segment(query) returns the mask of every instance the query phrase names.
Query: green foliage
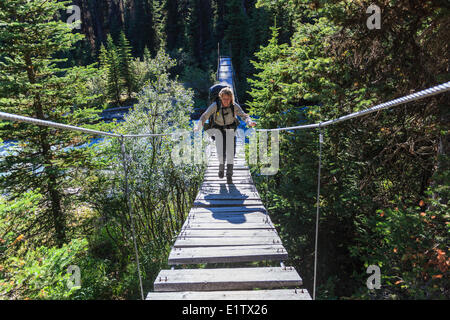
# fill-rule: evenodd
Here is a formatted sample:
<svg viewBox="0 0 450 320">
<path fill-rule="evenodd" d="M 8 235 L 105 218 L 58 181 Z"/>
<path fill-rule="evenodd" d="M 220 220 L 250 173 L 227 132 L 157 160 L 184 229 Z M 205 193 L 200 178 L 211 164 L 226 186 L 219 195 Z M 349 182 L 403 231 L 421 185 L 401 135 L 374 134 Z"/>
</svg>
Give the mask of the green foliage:
<svg viewBox="0 0 450 320">
<path fill-rule="evenodd" d="M 448 256 L 448 237 L 450 230 L 449 221 L 450 217 L 447 200 L 450 194 L 450 187 L 448 183 L 428 188 L 425 198 L 416 203 L 404 203 L 401 198 L 395 199 L 387 208 L 379 209 L 372 215 L 358 215 L 354 221 L 358 233 L 357 244 L 349 248 L 352 256 L 358 257 L 364 262 L 364 266 L 375 264 L 380 266 L 382 277 L 382 289 L 376 292 L 359 291 L 354 296 L 363 298 L 386 297 L 394 299 L 405 299 L 412 297 L 419 299 L 441 299 L 448 296 L 449 281 L 448 277 L 450 260 Z M 448 171 L 437 171 L 433 177 L 436 182 L 448 175 Z M 440 159 L 447 167 L 450 162 L 447 156 Z"/>
<path fill-rule="evenodd" d="M 377 115 L 353 120 L 324 129 L 320 206 L 318 286 L 318 297 L 329 299 L 346 297 L 361 298 L 440 298 L 449 296 L 443 269 L 429 266 L 430 261 L 446 261 L 448 232 L 445 225 L 448 196 L 443 195 L 443 186 L 448 185 L 448 167 L 443 160 L 438 160 L 436 150 L 443 154 L 448 154 L 446 112 L 442 109 L 446 97 L 440 96 L 433 99 L 412 103 L 405 107 L 381 112 Z M 449 10 L 438 4 L 429 2 L 420 9 L 413 3 L 401 1 L 405 11 L 398 10 L 388 1 L 382 3 L 384 25 L 380 31 L 370 31 L 361 20 L 361 13 L 371 4 L 367 1 L 329 3 L 303 0 L 299 1 L 257 1 L 274 12 L 282 7 L 292 19 L 294 31 L 288 44 L 280 40 L 278 28 L 272 28 L 272 40 L 256 54 L 256 60 L 252 62 L 258 72 L 251 80 L 251 112 L 259 117 L 260 127 L 273 128 L 327 120 L 409 93 L 409 89 L 419 90 L 441 82 L 446 73 L 437 44 L 431 39 L 445 36 L 443 14 Z M 292 263 L 302 272 L 307 288 L 312 288 L 316 190 L 317 184 L 317 132 L 300 131 L 282 133 L 280 145 L 280 172 L 266 181 L 261 178 L 256 179 L 264 200 L 280 230 L 280 234 L 290 254 Z M 364 269 L 369 264 L 383 265 L 382 274 L 387 288 L 377 292 L 368 292 L 365 283 L 367 276 Z M 422 199 L 428 204 L 426 192 L 431 185 L 433 203 L 424 214 L 431 219 L 424 222 L 415 204 Z M 383 210 L 385 220 L 380 221 L 379 210 Z M 421 260 L 415 259 L 426 252 L 428 256 Z M 433 25 L 424 22 L 431 20 L 437 22 Z M 438 140 L 445 142 L 438 149 Z M 439 61 L 431 67 L 432 60 Z M 389 208 L 399 207 L 398 212 Z"/>
<path fill-rule="evenodd" d="M 154 59 L 147 48 L 145 48 L 144 55 L 142 60 L 138 59 L 134 59 L 131 63 L 132 70 L 135 76 L 135 86 L 134 91 L 139 92 L 146 86 L 150 83 L 156 82 L 160 74 L 165 74 L 169 72 L 172 68 L 176 66 L 175 60 L 170 58 L 163 50 L 158 51 Z"/>
<path fill-rule="evenodd" d="M 361 291 L 362 297 L 381 297 L 385 296 L 396 299 L 404 299 L 412 296 L 418 299 L 442 299 L 446 294 L 445 289 L 449 287 L 448 276 L 448 268 L 449 258 L 447 257 L 448 243 L 447 239 L 449 228 L 446 222 L 449 218 L 447 207 L 439 202 L 427 199 L 433 203 L 428 210 L 422 211 L 420 207 L 410 204 L 406 207 L 387 208 L 383 210 L 377 210 L 377 215 L 366 216 L 362 215 L 356 217 L 355 222 L 358 232 L 357 244 L 349 248 L 352 256 L 358 257 L 363 261 L 365 267 L 374 264 L 380 266 L 382 277 L 382 290 L 369 293 Z M 402 205 L 400 201 L 396 201 L 398 205 Z"/>
<path fill-rule="evenodd" d="M 110 98 L 118 105 L 120 105 L 121 98 L 122 84 L 123 80 L 121 76 L 121 62 L 119 53 L 110 34 L 107 38 L 107 63 L 105 64 L 107 67 L 106 71 L 107 73 L 107 92 Z"/>
<path fill-rule="evenodd" d="M 76 265 L 79 263 L 81 256 L 86 254 L 87 248 L 87 240 L 74 240 L 69 243 L 64 245 L 60 248 L 54 247 L 50 248 L 43 246 L 37 247 L 36 249 L 28 248 L 25 251 L 26 241 L 23 249 L 18 251 L 18 255 L 7 258 L 5 262 L 5 266 L 0 275 L 0 295 L 5 298 L 10 299 L 73 299 L 80 287 L 81 286 L 68 286 L 70 275 L 66 269 L 71 265 Z"/>
<path fill-rule="evenodd" d="M 62 21 L 55 20 L 70 2 L 66 1 L 14 0 L 0 2 L 0 110 L 32 117 L 122 133 L 168 133 L 175 129 L 189 129 L 189 118 L 194 106 L 204 106 L 217 62 L 217 45 L 220 41 L 221 55 L 232 54 L 241 104 L 249 98 L 250 110 L 262 128 L 283 127 L 331 119 L 448 80 L 448 53 L 443 46 L 448 37 L 449 7 L 437 1 L 379 1 L 383 14 L 382 30 L 368 30 L 364 14 L 371 1 L 260 0 L 240 1 L 139 1 L 119 10 L 126 20 L 109 21 L 106 47 L 102 44 L 98 53 L 99 68 L 81 67 L 75 57 L 90 56 L 80 44 L 82 37 Z M 197 193 L 203 167 L 172 162 L 172 151 L 177 141 L 167 137 L 151 137 L 124 141 L 132 208 L 127 207 L 120 139 L 107 139 L 87 148 L 90 136 L 21 123 L 1 122 L 0 139 L 18 142 L 0 161 L 0 230 L 0 292 L 2 299 L 131 299 L 139 297 L 129 208 L 133 214 L 145 291 L 150 288 L 159 270 L 166 267 L 172 237 L 178 233 Z M 448 299 L 449 172 L 448 103 L 442 95 L 324 129 L 321 182 L 317 297 L 321 299 Z M 273 177 L 254 176 L 258 189 L 286 247 L 292 264 L 300 273 L 308 290 L 312 291 L 315 234 L 318 140 L 317 131 L 284 131 L 280 137 L 280 171 Z M 97 120 L 95 107 L 124 103 L 124 94 L 137 102 L 121 124 L 88 125 Z M 368 265 L 379 265 L 382 277 L 382 289 L 369 291 L 366 286 Z M 99 28 L 89 28 L 101 18 L 94 16 L 83 22 L 91 44 L 105 40 L 100 21 Z M 70 290 L 67 286 L 69 264 L 80 266 L 82 286 Z M 111 1 L 98 4 L 105 12 L 110 9 Z"/>
<path fill-rule="evenodd" d="M 167 11 L 168 1 L 153 0 L 152 2 L 153 10 L 153 14 L 154 24 L 153 26 L 155 35 L 156 45 L 157 51 L 165 50 L 167 45 L 167 34 L 166 30 L 167 24 L 167 17 L 168 13 Z"/>
<path fill-rule="evenodd" d="M 162 266 L 166 264 L 170 244 L 174 236 L 179 232 L 188 210 L 191 206 L 199 185 L 202 168 L 194 165 L 180 165 L 173 163 L 171 152 L 176 142 L 170 136 L 124 139 L 128 169 L 127 174 L 136 232 L 139 236 L 137 241 L 142 264 L 141 269 L 146 286 L 150 286 Z M 125 178 L 122 160 L 120 140 L 106 140 L 99 151 L 107 159 L 108 169 L 98 173 L 98 179 L 94 181 L 84 190 L 85 196 L 99 213 L 101 222 L 91 240 L 92 250 L 97 257 L 111 261 L 120 275 L 120 280 L 113 289 L 114 295 L 133 297 L 139 296 L 135 265 L 129 212 L 124 191 Z M 145 64 L 145 86 L 138 95 L 138 102 L 125 118 L 125 122 L 116 129 L 117 133 L 137 134 L 152 133 L 168 133 L 176 129 L 189 129 L 189 116 L 192 111 L 193 92 L 184 88 L 177 80 L 171 80 L 169 70 L 176 63 L 161 50 L 153 60 L 147 55 L 141 64 Z"/>
<path fill-rule="evenodd" d="M 195 95 L 195 100 L 194 105 L 199 108 L 203 108 L 207 107 L 208 101 L 209 91 L 209 87 L 215 82 L 211 80 L 210 73 L 199 68 L 194 67 L 190 66 L 186 66 L 181 76 L 181 80 L 182 79 L 186 87 L 190 88 L 194 91 Z"/>
<path fill-rule="evenodd" d="M 67 59 L 57 58 L 58 54 L 69 51 L 83 36 L 72 32 L 69 24 L 62 21 L 55 21 L 58 12 L 65 9 L 69 2 L 62 1 L 22 0 L 0 1 L 0 19 L 3 25 L 0 30 L 0 107 L 2 111 L 40 119 L 75 125 L 85 125 L 96 119 L 96 110 L 87 106 L 96 96 L 89 96 L 86 84 L 95 71 L 92 66 L 67 68 L 63 67 Z M 80 149 L 68 149 L 67 147 L 87 141 L 87 136 L 80 137 L 77 133 L 51 129 L 27 124 L 13 124 L 2 122 L 0 126 L 0 136 L 18 142 L 19 148 L 13 153 L 8 154 L 0 163 L 0 172 L 8 173 L 0 177 L 2 192 L 12 199 L 31 190 L 41 189 L 41 194 L 45 195 L 40 202 L 41 208 L 45 208 L 40 217 L 41 227 L 46 230 L 53 229 L 55 236 L 51 240 L 61 245 L 66 241 L 66 219 L 63 213 L 65 204 L 63 193 L 73 172 L 67 169 L 72 164 L 85 158 L 86 154 Z"/>
<path fill-rule="evenodd" d="M 118 50 L 120 61 L 119 66 L 120 64 L 120 74 L 124 84 L 127 90 L 128 97 L 130 98 L 134 85 L 135 80 L 133 71 L 131 67 L 132 56 L 131 53 L 131 48 L 129 42 L 126 38 L 124 32 L 121 32 L 119 39 L 119 43 Z"/>
<path fill-rule="evenodd" d="M 90 82 L 92 92 L 100 92 L 116 105 L 120 105 L 122 101 L 122 95 L 125 90 L 129 100 L 132 98 L 132 94 L 139 91 L 140 88 L 138 84 L 139 80 L 139 71 L 134 63 L 133 57 L 131 53 L 131 46 L 123 31 L 121 31 L 117 45 L 115 44 L 111 35 L 107 35 L 107 46 L 101 45 L 98 56 L 100 68 L 98 76 L 92 78 Z M 103 98 L 99 103 L 103 104 L 106 102 Z"/>
<path fill-rule="evenodd" d="M 39 204 L 44 196 L 37 191 L 30 191 L 12 201 L 7 201 L 4 197 L 0 197 L 0 256 L 3 257 L 7 256 L 11 252 L 8 252 L 8 248 L 10 248 L 23 239 L 27 231 L 32 234 L 40 230 L 38 225 L 42 210 L 39 206 Z"/>
</svg>

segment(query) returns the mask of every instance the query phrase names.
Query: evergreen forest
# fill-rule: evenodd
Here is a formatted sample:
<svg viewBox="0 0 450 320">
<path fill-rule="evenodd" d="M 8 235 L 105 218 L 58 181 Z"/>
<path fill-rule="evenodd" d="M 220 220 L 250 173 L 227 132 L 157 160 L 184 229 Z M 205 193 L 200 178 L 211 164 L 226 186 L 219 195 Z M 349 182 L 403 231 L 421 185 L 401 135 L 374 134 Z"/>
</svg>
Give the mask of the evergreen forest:
<svg viewBox="0 0 450 320">
<path fill-rule="evenodd" d="M 258 129 L 284 128 L 334 119 L 450 80 L 450 3 L 446 0 L 141 0 L 0 0 L 0 112 L 118 134 L 168 133 L 176 129 L 189 131 L 209 105 L 209 88 L 217 81 L 218 55 L 232 57 L 236 93 L 240 106 L 256 121 Z M 286 262 L 300 272 L 306 290 L 313 291 L 317 203 L 320 207 L 317 247 L 317 300 L 375 300 L 450 299 L 450 133 L 450 96 L 447 92 L 318 129 L 281 131 L 279 137 L 279 171 L 274 175 L 260 175 L 260 165 L 251 166 L 254 183 L 290 256 Z M 140 300 L 136 249 L 144 292 L 150 292 L 159 270 L 168 268 L 167 259 L 174 240 L 181 229 L 202 183 L 205 166 L 194 163 L 177 163 L 171 155 L 176 143 L 169 135 L 122 140 L 49 127 L 0 119 L 0 300 Z M 367 289 L 368 267 L 375 265 L 381 269 L 381 289 Z M 381 9 L 379 29 L 371 27 L 372 14 L 366 10 L 374 3 Z M 69 266 L 79 266 L 82 285 L 70 286 Z M 120 118 L 105 119 L 106 112 L 123 110 Z M 321 158 L 320 196 L 317 200 L 319 153 Z M 126 150 L 127 171 L 123 168 L 122 147 Z M 319 130 L 324 140 L 319 151 Z"/>
</svg>

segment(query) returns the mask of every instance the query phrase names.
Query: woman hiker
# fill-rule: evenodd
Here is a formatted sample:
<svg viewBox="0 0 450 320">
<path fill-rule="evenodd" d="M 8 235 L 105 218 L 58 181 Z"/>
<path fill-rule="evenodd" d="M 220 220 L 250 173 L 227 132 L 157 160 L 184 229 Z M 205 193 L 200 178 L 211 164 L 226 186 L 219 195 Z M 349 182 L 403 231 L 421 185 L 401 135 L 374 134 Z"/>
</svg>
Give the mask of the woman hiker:
<svg viewBox="0 0 450 320">
<path fill-rule="evenodd" d="M 228 86 L 219 91 L 219 99 L 216 101 L 221 104 L 221 108 L 217 109 L 217 103 L 213 102 L 203 114 L 201 115 L 200 120 L 194 130 L 195 131 L 199 131 L 203 126 L 209 117 L 214 114 L 214 123 L 212 128 L 220 130 L 223 139 L 216 139 L 216 149 L 219 161 L 219 178 L 224 178 L 224 164 L 226 158 L 227 166 L 227 170 L 226 174 L 227 178 L 227 183 L 232 183 L 233 165 L 236 146 L 236 140 L 235 131 L 237 127 L 237 120 L 236 115 L 243 119 L 247 125 L 251 127 L 256 126 L 256 123 L 252 120 L 248 114 L 244 113 L 240 105 L 235 102 L 233 91 Z M 234 138 L 234 143 L 226 143 L 227 134 L 227 130 Z"/>
</svg>

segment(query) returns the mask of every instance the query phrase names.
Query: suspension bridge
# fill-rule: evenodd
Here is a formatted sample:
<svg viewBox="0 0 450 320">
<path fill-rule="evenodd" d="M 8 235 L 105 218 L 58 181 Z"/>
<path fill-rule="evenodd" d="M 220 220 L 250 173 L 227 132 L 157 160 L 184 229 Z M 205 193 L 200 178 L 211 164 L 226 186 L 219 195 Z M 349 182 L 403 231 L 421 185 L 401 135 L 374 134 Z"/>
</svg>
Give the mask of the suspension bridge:
<svg viewBox="0 0 450 320">
<path fill-rule="evenodd" d="M 213 148 L 209 148 L 208 163 L 203 182 L 192 207 L 171 249 L 168 259 L 169 270 L 161 270 L 155 280 L 153 289 L 144 296 L 132 209 L 129 192 L 127 174 L 128 170 L 123 139 L 167 135 L 154 133 L 144 134 L 120 134 L 105 132 L 1 112 L 0 119 L 22 122 L 104 136 L 120 138 L 125 176 L 125 189 L 128 203 L 140 288 L 141 298 L 151 300 L 169 300 L 173 299 L 208 300 L 262 300 L 266 299 L 299 300 L 315 299 L 317 256 L 317 238 L 320 206 L 317 202 L 316 229 L 316 243 L 314 275 L 313 298 L 305 288 L 297 270 L 284 264 L 288 255 L 253 182 L 250 172 L 245 159 L 244 145 L 242 141 L 237 143 L 234 164 L 233 184 L 226 184 L 226 178 L 219 179 L 217 172 L 219 164 L 216 152 Z M 321 138 L 323 127 L 381 110 L 449 91 L 450 81 L 376 106 L 329 121 L 292 127 L 268 129 L 257 129 L 257 131 L 273 131 L 294 130 L 318 128 Z M 218 63 L 217 80 L 230 86 L 235 92 L 234 73 L 230 57 L 219 56 Z M 320 177 L 321 155 L 320 151 L 319 160 L 317 200 L 320 194 Z M 278 263 L 280 266 L 256 266 L 270 263 Z M 199 264 L 206 264 L 201 268 L 187 268 Z M 213 268 L 207 267 L 218 263 L 224 266 Z M 321 149 L 323 139 L 319 139 Z"/>
<path fill-rule="evenodd" d="M 219 161 L 215 149 L 211 148 L 209 153 L 208 164 L 203 181 L 193 206 L 173 246 L 168 259 L 168 264 L 173 266 L 171 270 L 161 270 L 154 283 L 154 292 L 148 293 L 146 299 L 152 300 L 159 299 L 202 299 L 206 300 L 225 299 L 253 300 L 270 299 L 312 299 L 306 289 L 301 289 L 302 279 L 294 268 L 284 266 L 283 262 L 288 255 L 274 226 L 253 182 L 249 169 L 246 164 L 243 144 L 240 140 L 236 146 L 236 153 L 234 164 L 233 184 L 227 184 L 226 178 L 218 178 Z M 225 84 L 232 88 L 236 96 L 232 65 L 230 57 L 219 57 L 217 79 L 219 83 Z M 281 262 L 279 267 L 234 267 L 235 264 L 262 262 L 273 261 Z M 225 268 L 189 268 L 175 269 L 178 265 L 207 264 L 218 264 L 227 264 Z"/>
</svg>

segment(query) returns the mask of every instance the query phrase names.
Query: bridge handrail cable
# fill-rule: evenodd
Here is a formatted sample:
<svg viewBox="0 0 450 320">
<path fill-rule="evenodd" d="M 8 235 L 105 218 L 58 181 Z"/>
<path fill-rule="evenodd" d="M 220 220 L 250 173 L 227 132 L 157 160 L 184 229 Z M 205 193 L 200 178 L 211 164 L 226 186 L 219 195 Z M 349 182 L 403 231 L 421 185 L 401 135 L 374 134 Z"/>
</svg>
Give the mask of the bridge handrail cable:
<svg viewBox="0 0 450 320">
<path fill-rule="evenodd" d="M 128 187 L 128 171 L 124 143 L 125 138 L 178 135 L 180 133 L 142 134 L 131 134 L 125 135 L 101 131 L 43 120 L 2 112 L 0 112 L 0 119 L 13 121 L 26 122 L 38 125 L 82 132 L 87 133 L 120 138 L 123 165 L 125 174 L 125 183 L 128 208 L 131 220 L 131 226 L 138 274 L 140 286 L 141 299 L 144 300 L 144 296 L 138 251 L 137 246 L 132 207 L 130 203 L 130 199 Z M 449 91 L 450 89 L 450 81 L 442 84 L 399 98 L 377 105 L 367 109 L 346 115 L 336 119 L 318 123 L 291 127 L 268 129 L 256 129 L 256 131 L 277 131 L 316 128 L 320 129 L 326 126 L 368 114 L 377 111 L 420 99 Z M 315 260 L 314 273 L 313 299 L 315 300 L 316 290 L 316 276 L 317 260 Z M 318 237 L 318 225 L 319 209 L 320 205 L 318 203 L 316 218 L 316 240 Z M 318 200 L 320 193 L 320 156 L 319 159 L 318 188 Z M 315 259 L 317 259 L 317 242 L 315 248 Z M 321 147 L 322 141 L 319 142 Z"/>
<path fill-rule="evenodd" d="M 162 136 L 176 135 L 180 134 L 175 132 L 171 133 L 162 133 L 158 134 L 154 133 L 144 134 L 120 134 L 107 132 L 81 127 L 59 123 L 51 121 L 33 118 L 4 112 L 0 112 L 0 119 L 8 120 L 12 121 L 25 122 L 42 126 L 52 127 L 62 129 L 82 132 L 86 133 L 119 138 L 123 137 L 128 138 L 135 138 L 157 136 Z"/>
<path fill-rule="evenodd" d="M 363 116 L 373 112 L 389 108 L 395 106 L 414 101 L 438 94 L 443 93 L 450 90 L 450 81 L 418 92 L 412 94 L 389 101 L 384 103 L 373 106 L 373 107 L 356 112 L 340 117 L 336 119 L 326 121 L 313 124 L 302 125 L 289 127 L 266 129 L 256 129 L 256 131 L 283 131 L 288 130 L 307 129 L 311 129 L 315 128 L 324 127 L 344 121 L 354 118 Z"/>
<path fill-rule="evenodd" d="M 374 112 L 403 104 L 446 92 L 450 90 L 450 81 L 403 97 L 402 97 L 380 104 L 374 106 L 370 108 L 356 112 L 328 121 L 311 124 L 288 127 L 267 129 L 254 129 L 257 131 L 280 131 L 304 129 L 310 129 L 324 127 L 344 121 L 354 118 L 363 116 Z M 44 120 L 8 113 L 0 111 L 0 119 L 8 120 L 12 121 L 25 122 L 43 126 L 58 128 L 105 136 L 109 136 L 118 138 L 122 137 L 127 138 L 136 138 L 158 136 L 180 135 L 176 132 L 168 133 L 127 134 L 120 134 L 107 132 L 81 127 L 75 126 Z"/>
</svg>

